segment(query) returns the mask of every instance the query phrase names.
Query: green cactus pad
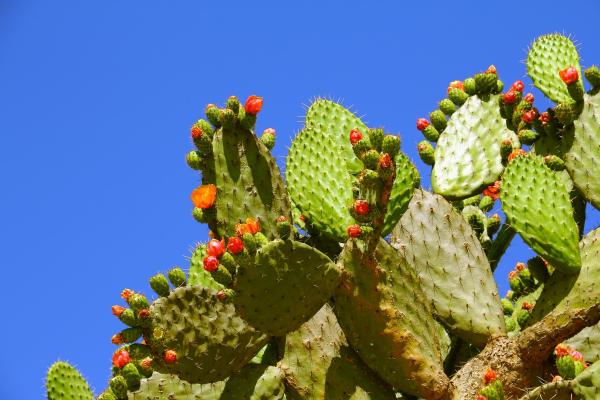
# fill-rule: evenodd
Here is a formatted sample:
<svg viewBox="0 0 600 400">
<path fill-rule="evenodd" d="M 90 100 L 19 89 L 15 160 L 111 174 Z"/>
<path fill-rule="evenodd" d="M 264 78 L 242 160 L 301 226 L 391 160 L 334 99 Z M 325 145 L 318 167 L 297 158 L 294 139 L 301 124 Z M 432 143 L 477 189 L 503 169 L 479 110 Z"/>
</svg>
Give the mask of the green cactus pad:
<svg viewBox="0 0 600 400">
<path fill-rule="evenodd" d="M 339 160 L 344 160 L 348 172 L 353 173 L 358 173 L 362 168 L 362 164 L 354 154 L 349 138 L 349 134 L 352 129 L 357 129 L 367 136 L 369 130 L 365 124 L 352 112 L 341 105 L 332 101 L 324 99 L 318 99 L 311 104 L 306 116 L 306 127 L 315 131 L 317 136 L 331 137 L 337 143 L 341 146 L 336 158 Z M 315 147 L 312 152 L 322 151 L 322 147 Z"/>
<path fill-rule="evenodd" d="M 385 400 L 394 398 L 392 390 L 371 371 L 367 368 L 348 345 L 344 335 L 330 306 L 326 303 L 314 316 L 297 330 L 288 334 L 281 342 L 281 352 L 283 357 L 279 365 L 285 372 L 288 399 L 294 400 L 309 399 L 339 400 L 354 399 L 374 400 L 378 399 Z"/>
<path fill-rule="evenodd" d="M 237 374 L 229 378 L 226 383 L 222 394 L 220 398 L 222 400 L 236 399 L 261 400 L 276 400 L 283 399 L 285 389 L 283 379 L 283 372 L 279 367 L 264 365 L 248 364 Z"/>
<path fill-rule="evenodd" d="M 408 207 L 409 202 L 413 195 L 415 188 L 419 186 L 420 180 L 419 174 L 415 166 L 404 153 L 399 152 L 396 158 L 396 174 L 387 206 L 387 212 L 384 219 L 384 224 L 382 232 L 382 236 L 387 236 L 392 230 Z"/>
<path fill-rule="evenodd" d="M 496 284 L 492 275 L 489 263 L 476 234 L 458 211 L 442 197 L 417 189 L 406 212 L 393 232 L 393 243 L 410 265 L 416 270 L 424 291 L 433 302 L 433 311 L 454 334 L 478 346 L 484 345 L 490 337 L 505 333 L 504 318 Z"/>
<path fill-rule="evenodd" d="M 561 79 L 558 72 L 570 66 L 576 67 L 581 78 L 581 69 L 579 63 L 579 55 L 575 46 L 572 41 L 568 38 L 559 34 L 550 34 L 541 36 L 534 42 L 529 50 L 526 64 L 528 74 L 533 81 L 535 86 L 539 89 L 549 98 L 555 102 L 573 102 L 566 85 Z"/>
<path fill-rule="evenodd" d="M 46 382 L 47 400 L 92 400 L 94 396 L 87 382 L 79 372 L 71 365 L 65 362 L 60 361 L 53 364 L 47 372 Z"/>
<path fill-rule="evenodd" d="M 568 340 L 566 344 L 577 350 L 583 355 L 586 362 L 595 362 L 600 361 L 600 323 L 586 328 L 576 335 Z"/>
<path fill-rule="evenodd" d="M 532 153 L 543 157 L 549 155 L 558 157 L 564 159 L 563 147 L 562 142 L 556 135 L 542 135 L 535 143 L 531 151 Z M 564 170 L 562 171 L 555 171 L 555 173 L 563 182 L 567 188 L 568 192 L 572 192 L 574 185 L 568 171 Z"/>
<path fill-rule="evenodd" d="M 501 148 L 502 140 L 508 138 L 512 140 L 516 148 L 518 144 L 518 139 L 515 133 L 507 129 L 505 121 L 501 116 L 498 104 L 498 96 L 492 96 L 489 100 L 485 101 L 476 96 L 472 96 L 451 116 L 446 129 L 439 139 L 435 151 L 435 162 L 431 176 L 433 191 L 450 199 L 461 199 L 471 196 L 497 180 L 504 168 L 502 163 Z"/>
<path fill-rule="evenodd" d="M 236 314 L 233 304 L 220 301 L 216 296 L 216 291 L 199 286 L 187 286 L 174 289 L 168 297 L 161 297 L 153 303 L 150 309 L 152 321 L 152 326 L 146 336 L 156 359 L 161 361 L 164 350 L 174 350 L 177 354 L 177 362 L 169 365 L 161 365 L 161 369 L 177 375 L 191 383 L 209 383 L 218 381 L 241 369 L 268 341 L 268 336 L 255 330 Z"/>
<path fill-rule="evenodd" d="M 360 249 L 357 241 L 351 239 L 346 245 L 339 259 L 344 271 L 342 282 L 335 296 L 335 313 L 348 341 L 364 362 L 389 384 L 398 390 L 426 398 L 435 398 L 444 396 L 449 389 L 449 381 L 443 370 L 437 334 L 436 322 L 431 315 L 429 303 L 421 289 L 417 276 L 400 253 L 382 239 L 374 253 L 366 253 Z"/>
<path fill-rule="evenodd" d="M 340 280 L 340 270 L 328 257 L 319 251 L 301 242 L 276 240 L 264 246 L 257 252 L 254 265 L 242 265 L 238 270 L 233 288 L 236 292 L 234 303 L 238 312 L 246 321 L 257 329 L 274 336 L 279 336 L 296 329 L 314 315 L 333 293 Z"/>
<path fill-rule="evenodd" d="M 600 112 L 600 93 L 593 96 L 585 95 L 585 101 L 582 113 L 574 123 L 574 127 L 567 130 L 564 136 L 563 143 L 564 158 L 566 167 L 576 186 L 579 190 L 596 208 L 600 209 Z"/>
<path fill-rule="evenodd" d="M 600 400 L 600 362 L 596 362 L 588 367 L 573 380 L 572 392 L 582 400 Z"/>
<path fill-rule="evenodd" d="M 501 195 L 503 209 L 506 215 L 508 223 L 517 231 L 528 245 L 539 255 L 555 267 L 567 272 L 577 272 L 581 266 L 581 261 L 578 244 L 578 228 L 573 216 L 573 210 L 567 188 L 561 179 L 545 165 L 541 158 L 532 155 L 518 157 L 509 163 L 504 174 Z"/>
<path fill-rule="evenodd" d="M 582 266 L 578 273 L 566 273 L 556 270 L 544 284 L 544 288 L 532 312 L 530 324 L 539 320 L 552 311 L 558 313 L 564 311 L 590 307 L 600 302 L 600 227 L 586 234 L 579 244 Z"/>
<path fill-rule="evenodd" d="M 215 161 L 215 183 L 218 189 L 217 197 L 215 206 L 217 211 L 217 235 L 226 237 L 235 235 L 235 225 L 246 221 L 248 217 L 260 220 L 261 230 L 268 238 L 277 238 L 276 219 L 280 216 L 291 218 L 291 207 L 281 175 L 274 159 L 266 147 L 251 131 L 237 125 L 230 128 L 223 127 L 217 131 L 213 140 L 213 145 Z"/>
<path fill-rule="evenodd" d="M 346 231 L 347 227 L 355 223 L 347 207 L 353 203 L 352 188 L 352 176 L 348 173 L 340 156 L 343 148 L 339 139 L 331 135 L 326 135 L 310 129 L 304 129 L 295 139 L 291 146 L 287 160 L 286 177 L 291 199 L 312 226 L 321 233 L 335 240 L 344 241 L 347 236 Z"/>
</svg>

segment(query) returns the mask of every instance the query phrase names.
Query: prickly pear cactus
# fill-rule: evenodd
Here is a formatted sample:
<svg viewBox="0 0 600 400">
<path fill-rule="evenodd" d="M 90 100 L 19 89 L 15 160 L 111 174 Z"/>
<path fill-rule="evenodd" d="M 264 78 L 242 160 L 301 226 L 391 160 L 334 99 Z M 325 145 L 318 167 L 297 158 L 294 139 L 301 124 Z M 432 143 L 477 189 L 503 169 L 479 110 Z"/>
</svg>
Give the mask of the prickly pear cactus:
<svg viewBox="0 0 600 400">
<path fill-rule="evenodd" d="M 231 96 L 223 107 L 208 104 L 205 117 L 192 124 L 191 135 L 195 148 L 186 155 L 187 165 L 201 173 L 201 185 L 191 193 L 193 219 L 210 226 L 209 238 L 193 247 L 188 269 L 176 267 L 148 278 L 153 298 L 126 288 L 111 312 L 124 326 L 110 338 L 115 345 L 109 381 L 98 400 L 385 400 L 389 399 L 482 400 L 557 398 L 600 399 L 600 228 L 586 229 L 586 204 L 600 205 L 600 112 L 600 69 L 591 66 L 584 73 L 591 87 L 586 94 L 576 47 L 563 35 L 541 36 L 530 48 L 526 69 L 534 84 L 558 104 L 541 113 L 520 79 L 505 87 L 495 67 L 449 83 L 447 95 L 426 118 L 417 119 L 417 128 L 426 138 L 417 147 L 421 160 L 431 167 L 432 194 L 420 186 L 420 172 L 401 149 L 399 136 L 368 126 L 341 104 L 319 98 L 309 107 L 304 126 L 291 145 L 284 182 L 271 151 L 277 146 L 275 129 L 268 128 L 258 135 L 253 130 L 264 99 L 250 95 L 244 103 Z M 50 368 L 46 383 L 48 400 L 92 399 L 94 395 L 80 373 L 61 361 Z M 501 299 L 493 273 L 517 233 L 537 256 L 517 264 L 507 277 L 510 290 Z"/>
</svg>

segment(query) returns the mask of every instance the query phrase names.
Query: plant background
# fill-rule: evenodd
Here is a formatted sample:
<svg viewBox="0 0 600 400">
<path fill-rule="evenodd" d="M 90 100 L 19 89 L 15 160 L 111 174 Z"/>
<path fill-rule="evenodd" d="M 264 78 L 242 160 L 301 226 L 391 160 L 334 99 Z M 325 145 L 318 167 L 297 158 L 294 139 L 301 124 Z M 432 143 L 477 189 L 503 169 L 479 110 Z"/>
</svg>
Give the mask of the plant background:
<svg viewBox="0 0 600 400">
<path fill-rule="evenodd" d="M 192 220 L 189 195 L 200 179 L 185 165 L 184 156 L 191 147 L 188 129 L 209 102 L 223 103 L 231 93 L 244 98 L 253 93 L 266 98 L 256 130 L 274 126 L 279 137 L 274 151 L 282 167 L 292 137 L 301 127 L 304 108 L 316 95 L 339 99 L 362 115 L 368 123 L 402 135 L 403 147 L 420 169 L 424 186 L 429 186 L 429 169 L 419 160 L 414 147 L 423 138 L 415 128 L 416 117 L 427 115 L 445 94 L 448 83 L 495 65 L 506 84 L 521 78 L 531 90 L 523 62 L 528 45 L 537 35 L 556 31 L 570 34 L 580 44 L 583 66 L 600 62 L 600 46 L 595 21 L 600 12 L 598 1 L 409 2 L 381 1 L 226 2 L 186 1 L 31 1 L 1 0 L 0 7 L 0 265 L 2 269 L 2 319 L 0 326 L 0 399 L 42 399 L 45 370 L 54 360 L 65 359 L 79 366 L 98 394 L 107 384 L 112 350 L 110 336 L 122 327 L 110 312 L 110 305 L 119 302 L 119 292 L 125 287 L 150 293 L 147 278 L 174 265 L 184 266 L 194 242 L 207 240 L 207 228 Z M 528 259 L 532 252 L 516 239 L 497 272 L 502 295 L 507 290 L 506 274 L 516 261 Z M 600 223 L 599 212 L 589 212 L 588 230 Z M 535 89 L 538 107 L 547 106 Z"/>
</svg>

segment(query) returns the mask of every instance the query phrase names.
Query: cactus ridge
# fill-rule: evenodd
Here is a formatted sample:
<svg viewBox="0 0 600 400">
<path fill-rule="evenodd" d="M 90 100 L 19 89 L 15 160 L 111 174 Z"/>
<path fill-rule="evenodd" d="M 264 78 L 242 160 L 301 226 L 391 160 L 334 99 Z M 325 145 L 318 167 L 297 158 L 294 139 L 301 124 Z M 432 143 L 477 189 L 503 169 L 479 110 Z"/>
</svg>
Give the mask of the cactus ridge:
<svg viewBox="0 0 600 400">
<path fill-rule="evenodd" d="M 240 265 L 233 287 L 236 293 L 233 299 L 237 311 L 246 321 L 257 329 L 274 336 L 279 336 L 296 329 L 315 314 L 333 293 L 340 280 L 340 270 L 328 257 L 319 251 L 301 242 L 276 240 L 262 247 L 256 254 L 255 262 L 251 265 Z"/>
<path fill-rule="evenodd" d="M 582 77 L 579 61 L 579 55 L 576 47 L 570 39 L 562 35 L 554 34 L 540 36 L 536 39 L 529 50 L 526 63 L 527 67 L 527 72 L 533 81 L 534 85 L 544 93 L 548 98 L 557 103 L 565 102 L 566 103 L 573 102 L 565 84 L 561 79 L 558 72 L 570 66 L 575 66 Z"/>
<path fill-rule="evenodd" d="M 438 333 L 435 320 L 431 318 L 430 307 L 419 285 L 417 276 L 402 256 L 382 239 L 373 255 L 366 254 L 351 240 L 346 245 L 340 257 L 340 262 L 344 270 L 343 280 L 335 296 L 335 313 L 348 341 L 365 363 L 394 388 L 413 395 L 430 396 L 438 391 L 443 392 L 449 383 L 443 372 Z"/>
<path fill-rule="evenodd" d="M 65 362 L 60 361 L 53 364 L 47 372 L 46 383 L 47 400 L 92 400 L 94 396 L 87 382 L 77 370 L 71 365 Z"/>
<path fill-rule="evenodd" d="M 191 383 L 209 383 L 218 381 L 241 369 L 268 341 L 268 336 L 254 329 L 238 316 L 232 303 L 219 301 L 214 290 L 197 286 L 185 286 L 173 290 L 169 296 L 157 299 L 151 306 L 152 327 L 148 333 L 147 339 L 152 350 L 160 361 L 165 350 L 175 350 L 177 354 L 177 363 L 170 365 L 164 365 L 163 370 L 173 373 Z"/>
<path fill-rule="evenodd" d="M 491 337 L 505 333 L 504 320 L 497 287 L 492 275 L 489 263 L 475 233 L 459 212 L 441 196 L 417 189 L 410 203 L 408 209 L 393 232 L 392 241 L 403 257 L 416 271 L 424 291 L 433 304 L 433 311 L 454 334 L 476 345 L 483 346 Z"/>
<path fill-rule="evenodd" d="M 561 180 L 554 172 L 547 168 L 539 157 L 531 156 L 521 156 L 510 162 L 503 176 L 503 181 L 501 197 L 507 220 L 529 246 L 539 255 L 555 267 L 568 272 L 576 272 L 581 266 L 581 262 L 578 244 L 578 228 L 573 216 L 573 210 L 567 189 Z"/>
<path fill-rule="evenodd" d="M 504 169 L 501 152 L 501 143 L 503 139 L 510 139 L 516 149 L 520 146 L 517 136 L 507 128 L 498 106 L 498 95 L 483 100 L 478 96 L 472 96 L 451 116 L 447 126 L 437 143 L 435 150 L 435 162 L 431 176 L 433 191 L 449 199 L 462 199 L 472 196 L 497 180 Z"/>
<path fill-rule="evenodd" d="M 600 209 L 600 167 L 598 161 L 600 157 L 600 93 L 595 95 L 585 95 L 583 111 L 574 123 L 574 127 L 566 131 L 563 141 L 563 146 L 565 165 L 577 188 L 596 208 Z"/>
</svg>

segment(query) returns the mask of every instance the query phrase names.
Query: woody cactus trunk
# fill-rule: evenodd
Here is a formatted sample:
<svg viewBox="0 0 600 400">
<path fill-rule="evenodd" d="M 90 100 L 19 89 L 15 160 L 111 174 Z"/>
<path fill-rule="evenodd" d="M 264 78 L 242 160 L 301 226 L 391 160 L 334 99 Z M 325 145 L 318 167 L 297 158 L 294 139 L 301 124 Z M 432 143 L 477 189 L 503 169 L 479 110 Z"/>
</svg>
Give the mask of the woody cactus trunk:
<svg viewBox="0 0 600 400">
<path fill-rule="evenodd" d="M 321 98 L 311 103 L 304 125 L 289 150 L 284 179 L 271 153 L 276 137 L 274 128 L 257 135 L 253 129 L 264 100 L 252 95 L 242 104 L 231 96 L 222 109 L 211 104 L 190 131 L 196 148 L 187 154 L 188 166 L 201 172 L 202 184 L 192 192 L 193 218 L 210 226 L 210 240 L 194 249 L 187 272 L 178 267 L 149 278 L 154 300 L 125 288 L 121 295 L 127 305 L 111 309 L 126 327 L 113 336 L 112 378 L 99 400 L 202 399 L 489 399 L 600 398 L 600 228 L 583 234 L 587 202 L 600 209 L 600 71 L 594 66 L 584 71 L 589 85 L 584 84 L 577 50 L 569 38 L 555 34 L 539 37 L 530 47 L 526 69 L 535 86 L 557 105 L 541 113 L 519 80 L 506 89 L 493 66 L 462 81 L 452 81 L 438 109 L 416 122 L 426 139 L 417 146 L 423 162 L 431 166 L 432 191 L 421 188 L 418 169 L 401 149 L 400 138 L 378 127 L 370 127 L 341 105 Z M 48 370 L 47 391 L 49 400 L 94 398 L 86 382 L 73 367 L 60 361 Z M 538 256 L 517 265 L 508 277 L 511 289 L 502 299 L 492 274 L 516 233 Z"/>
</svg>

